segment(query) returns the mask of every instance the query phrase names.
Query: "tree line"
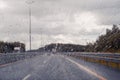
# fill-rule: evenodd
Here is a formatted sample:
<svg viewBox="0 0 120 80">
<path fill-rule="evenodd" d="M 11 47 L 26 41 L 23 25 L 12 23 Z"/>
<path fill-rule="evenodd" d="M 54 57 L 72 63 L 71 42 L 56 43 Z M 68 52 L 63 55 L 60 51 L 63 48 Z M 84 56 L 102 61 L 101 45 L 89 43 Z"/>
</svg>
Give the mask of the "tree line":
<svg viewBox="0 0 120 80">
<path fill-rule="evenodd" d="M 53 43 L 51 44 L 44 46 L 46 47 L 39 48 L 39 51 L 43 51 L 54 52 L 81 52 L 85 51 L 85 46 L 81 45 L 71 44 L 67 44 L 57 43 Z"/>
<path fill-rule="evenodd" d="M 25 44 L 24 43 L 16 42 L 8 42 L 0 41 L 0 53 L 11 53 L 15 51 L 15 47 L 20 47 L 20 51 L 23 52 L 25 51 Z"/>
<path fill-rule="evenodd" d="M 120 30 L 118 26 L 117 25 L 113 25 L 112 29 L 106 29 L 106 33 L 104 35 L 100 35 L 97 40 L 93 43 L 88 43 L 86 47 L 86 51 L 91 52 L 120 52 Z"/>
</svg>

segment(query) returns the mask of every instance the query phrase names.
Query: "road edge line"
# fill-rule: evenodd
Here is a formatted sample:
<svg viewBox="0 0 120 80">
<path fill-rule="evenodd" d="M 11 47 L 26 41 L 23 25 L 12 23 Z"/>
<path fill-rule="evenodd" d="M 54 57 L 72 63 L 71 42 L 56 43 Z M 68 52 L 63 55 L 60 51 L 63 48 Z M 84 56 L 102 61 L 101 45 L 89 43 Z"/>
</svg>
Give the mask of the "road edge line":
<svg viewBox="0 0 120 80">
<path fill-rule="evenodd" d="M 69 58 L 66 58 L 67 60 L 77 65 L 79 68 L 84 70 L 89 73 L 93 75 L 101 80 L 107 80 L 107 79 L 100 75 L 99 75 L 95 72 L 80 64 Z"/>
</svg>

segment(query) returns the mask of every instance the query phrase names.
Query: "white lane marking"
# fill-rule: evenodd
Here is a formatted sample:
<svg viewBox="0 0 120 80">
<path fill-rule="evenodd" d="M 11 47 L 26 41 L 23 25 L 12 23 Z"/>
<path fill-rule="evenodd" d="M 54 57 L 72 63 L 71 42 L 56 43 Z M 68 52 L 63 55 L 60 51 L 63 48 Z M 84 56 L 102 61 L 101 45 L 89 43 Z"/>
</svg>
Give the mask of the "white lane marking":
<svg viewBox="0 0 120 80">
<path fill-rule="evenodd" d="M 99 75 L 95 72 L 80 64 L 76 62 L 75 61 L 68 58 L 66 58 L 66 59 L 75 64 L 81 69 L 82 69 L 95 76 L 101 80 L 108 80 L 105 78 L 100 75 Z"/>
<path fill-rule="evenodd" d="M 32 74 L 28 74 L 27 76 L 22 79 L 23 80 L 27 80 L 31 75 Z"/>
</svg>

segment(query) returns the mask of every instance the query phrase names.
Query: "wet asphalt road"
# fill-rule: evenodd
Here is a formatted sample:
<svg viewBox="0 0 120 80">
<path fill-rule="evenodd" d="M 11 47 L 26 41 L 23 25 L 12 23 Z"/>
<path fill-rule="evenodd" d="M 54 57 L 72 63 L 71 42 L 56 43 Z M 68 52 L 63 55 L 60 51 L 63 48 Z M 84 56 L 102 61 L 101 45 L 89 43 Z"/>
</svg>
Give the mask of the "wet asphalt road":
<svg viewBox="0 0 120 80">
<path fill-rule="evenodd" d="M 56 55 L 50 54 L 52 55 L 42 55 L 29 59 L 23 60 L 13 63 L 10 64 L 5 66 L 1 66 L 0 69 L 0 80 L 120 80 L 120 71 L 114 69 L 108 68 L 110 67 L 103 66 L 99 64 L 92 63 L 83 61 L 84 60 L 77 59 L 70 57 L 60 55 Z"/>
</svg>

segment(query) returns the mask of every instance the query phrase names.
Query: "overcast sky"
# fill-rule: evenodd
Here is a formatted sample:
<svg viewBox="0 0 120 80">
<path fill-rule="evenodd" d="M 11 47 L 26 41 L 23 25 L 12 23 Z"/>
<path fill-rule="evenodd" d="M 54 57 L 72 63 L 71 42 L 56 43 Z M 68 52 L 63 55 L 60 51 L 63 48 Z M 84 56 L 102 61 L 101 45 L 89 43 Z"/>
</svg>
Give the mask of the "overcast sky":
<svg viewBox="0 0 120 80">
<path fill-rule="evenodd" d="M 60 43 L 67 43 L 82 44 L 86 44 L 86 42 L 91 42 L 95 41 L 98 37 L 100 35 L 105 33 L 105 29 L 107 28 L 111 28 L 113 23 L 114 24 L 120 24 L 120 0 L 32 0 L 35 1 L 31 6 L 32 12 L 32 48 L 35 49 L 39 48 L 42 44 L 42 46 L 46 44 L 59 42 Z M 28 35 L 29 25 L 28 6 L 26 2 L 28 0 L 0 0 L 0 40 L 5 41 L 18 41 L 22 42 L 26 44 L 26 48 L 29 49 L 29 37 Z"/>
</svg>

